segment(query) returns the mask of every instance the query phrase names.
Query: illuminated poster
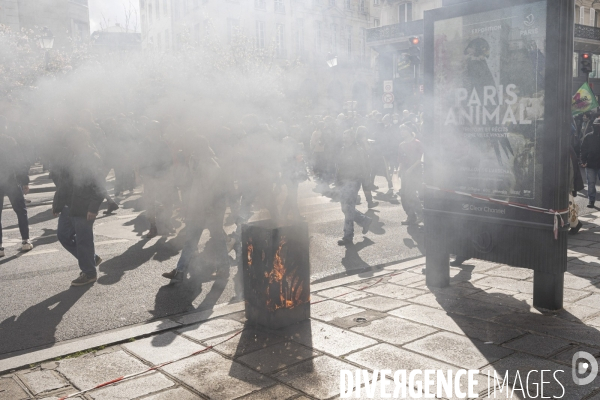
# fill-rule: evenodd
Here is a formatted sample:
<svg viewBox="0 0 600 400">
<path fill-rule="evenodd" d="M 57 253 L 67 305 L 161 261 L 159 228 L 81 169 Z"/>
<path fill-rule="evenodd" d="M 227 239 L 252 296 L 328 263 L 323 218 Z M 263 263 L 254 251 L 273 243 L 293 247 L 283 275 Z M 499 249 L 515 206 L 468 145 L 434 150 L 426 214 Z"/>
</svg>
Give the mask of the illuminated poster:
<svg viewBox="0 0 600 400">
<path fill-rule="evenodd" d="M 546 0 L 529 4 L 438 21 L 434 24 L 434 91 L 435 133 L 441 142 L 441 159 L 436 160 L 439 181 L 443 188 L 497 198 L 503 198 L 538 206 L 541 201 L 542 154 L 541 139 L 543 132 L 546 37 Z"/>
</svg>

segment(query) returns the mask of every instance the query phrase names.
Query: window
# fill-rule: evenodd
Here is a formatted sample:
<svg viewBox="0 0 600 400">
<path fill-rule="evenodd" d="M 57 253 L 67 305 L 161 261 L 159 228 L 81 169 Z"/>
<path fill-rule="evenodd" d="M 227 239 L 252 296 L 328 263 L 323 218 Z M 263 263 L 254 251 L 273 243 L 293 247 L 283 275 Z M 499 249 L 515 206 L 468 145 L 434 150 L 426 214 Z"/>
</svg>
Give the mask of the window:
<svg viewBox="0 0 600 400">
<path fill-rule="evenodd" d="M 164 15 L 167 15 L 168 13 L 169 1 L 171 0 L 163 0 L 163 11 Z"/>
<path fill-rule="evenodd" d="M 263 21 L 256 21 L 256 47 L 260 49 L 264 49 L 265 45 L 265 37 L 266 23 Z"/>
<path fill-rule="evenodd" d="M 595 27 L 596 25 L 596 13 L 595 9 L 591 8 L 590 9 L 590 26 Z"/>
<path fill-rule="evenodd" d="M 338 36 L 337 25 L 332 23 L 331 28 L 331 35 L 330 50 L 334 55 L 337 51 L 337 44 Z"/>
<path fill-rule="evenodd" d="M 579 53 L 575 52 L 574 51 L 573 58 L 573 77 L 576 78 L 578 77 L 578 73 L 579 67 L 578 63 L 579 57 Z"/>
<path fill-rule="evenodd" d="M 376 18 L 374 20 L 374 27 L 379 27 L 380 25 L 380 19 Z"/>
<path fill-rule="evenodd" d="M 600 55 L 592 54 L 592 71 L 589 75 L 589 78 L 596 78 L 600 77 Z"/>
<path fill-rule="evenodd" d="M 180 0 L 173 0 L 173 4 L 174 18 L 176 20 L 180 19 Z"/>
<path fill-rule="evenodd" d="M 151 24 L 153 22 L 152 19 L 153 18 L 152 13 L 152 5 L 150 4 L 148 4 L 148 23 Z"/>
<path fill-rule="evenodd" d="M 361 28 L 360 41 L 360 45 L 361 59 L 364 60 L 366 59 L 366 30 L 365 28 Z"/>
<path fill-rule="evenodd" d="M 315 21 L 315 51 L 317 52 L 321 52 L 322 48 L 322 23 L 317 21 L 316 23 Z"/>
<path fill-rule="evenodd" d="M 200 0 L 193 0 L 193 5 L 194 9 L 196 9 L 200 7 Z"/>
<path fill-rule="evenodd" d="M 400 4 L 399 7 L 398 17 L 399 23 L 404 23 L 412 21 L 412 3 L 410 2 L 408 3 Z"/>
<path fill-rule="evenodd" d="M 275 12 L 285 13 L 285 9 L 284 0 L 275 0 L 274 6 Z"/>
<path fill-rule="evenodd" d="M 351 26 L 347 26 L 346 28 L 347 34 L 346 40 L 347 52 L 348 57 L 351 57 L 352 55 L 352 28 Z"/>
<path fill-rule="evenodd" d="M 583 25 L 584 24 L 585 8 L 586 7 L 581 6 L 580 9 L 579 20 L 579 24 Z"/>
<path fill-rule="evenodd" d="M 347 10 L 351 10 L 352 0 L 345 0 L 345 7 Z"/>
<path fill-rule="evenodd" d="M 359 11 L 362 13 L 367 13 L 366 4 L 365 0 L 359 0 Z"/>
<path fill-rule="evenodd" d="M 266 8 L 266 0 L 254 0 L 255 8 L 263 10 L 267 9 Z"/>
<path fill-rule="evenodd" d="M 168 50 L 170 47 L 171 42 L 170 33 L 169 29 L 165 30 L 165 50 Z"/>
<path fill-rule="evenodd" d="M 278 57 L 285 57 L 286 55 L 285 40 L 285 25 L 281 24 L 276 24 L 276 53 Z"/>
<path fill-rule="evenodd" d="M 159 20 L 160 18 L 160 0 L 156 0 L 155 5 L 156 15 L 156 19 Z"/>
<path fill-rule="evenodd" d="M 231 44 L 233 40 L 238 32 L 239 28 L 239 20 L 235 19 L 228 19 L 227 22 L 227 43 Z"/>
<path fill-rule="evenodd" d="M 381 0 L 374 0 L 373 4 L 376 6 L 380 6 L 381 4 Z"/>
</svg>

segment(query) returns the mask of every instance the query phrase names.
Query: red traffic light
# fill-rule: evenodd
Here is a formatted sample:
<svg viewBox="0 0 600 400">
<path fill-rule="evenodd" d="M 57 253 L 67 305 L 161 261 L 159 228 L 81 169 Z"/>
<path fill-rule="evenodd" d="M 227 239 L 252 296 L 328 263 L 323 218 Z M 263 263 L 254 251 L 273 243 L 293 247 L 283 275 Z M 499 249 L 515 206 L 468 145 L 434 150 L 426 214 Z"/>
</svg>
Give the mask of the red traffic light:
<svg viewBox="0 0 600 400">
<path fill-rule="evenodd" d="M 590 54 L 588 53 L 583 53 L 582 56 L 583 59 L 588 59 L 590 58 Z"/>
<path fill-rule="evenodd" d="M 418 46 L 420 43 L 420 39 L 417 37 L 411 37 L 409 40 L 410 44 L 415 45 L 413 46 Z"/>
</svg>

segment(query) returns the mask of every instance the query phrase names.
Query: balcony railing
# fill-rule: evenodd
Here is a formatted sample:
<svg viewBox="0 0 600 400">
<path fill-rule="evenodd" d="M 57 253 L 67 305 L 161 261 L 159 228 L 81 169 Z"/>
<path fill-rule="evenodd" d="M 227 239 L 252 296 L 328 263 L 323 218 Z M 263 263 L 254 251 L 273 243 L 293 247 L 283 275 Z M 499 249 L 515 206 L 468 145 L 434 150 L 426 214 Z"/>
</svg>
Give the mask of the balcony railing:
<svg viewBox="0 0 600 400">
<path fill-rule="evenodd" d="M 366 34 L 366 39 L 367 43 L 397 39 L 413 35 L 422 35 L 424 31 L 423 19 L 409 22 L 382 26 L 382 27 L 367 29 Z"/>
<path fill-rule="evenodd" d="M 600 41 L 600 28 L 585 25 L 575 24 L 575 35 L 574 33 L 575 38 L 587 39 Z"/>
</svg>

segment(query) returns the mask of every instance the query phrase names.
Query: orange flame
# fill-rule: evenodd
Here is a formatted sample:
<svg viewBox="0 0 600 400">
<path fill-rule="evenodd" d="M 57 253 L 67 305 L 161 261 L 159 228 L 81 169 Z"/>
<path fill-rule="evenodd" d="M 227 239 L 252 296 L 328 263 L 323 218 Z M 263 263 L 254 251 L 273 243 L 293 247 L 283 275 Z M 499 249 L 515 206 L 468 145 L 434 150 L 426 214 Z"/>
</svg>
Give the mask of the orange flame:
<svg viewBox="0 0 600 400">
<path fill-rule="evenodd" d="M 282 238 L 273 260 L 273 268 L 270 273 L 265 273 L 265 277 L 268 278 L 267 293 L 267 307 L 273 311 L 282 308 L 292 308 L 301 303 L 300 301 L 303 289 L 303 283 L 297 275 L 295 269 L 290 273 L 286 270 L 282 254 L 282 250 L 286 242 L 285 238 Z M 278 296 L 278 302 L 274 302 L 271 296 L 271 287 L 278 287 L 279 291 Z"/>
</svg>

